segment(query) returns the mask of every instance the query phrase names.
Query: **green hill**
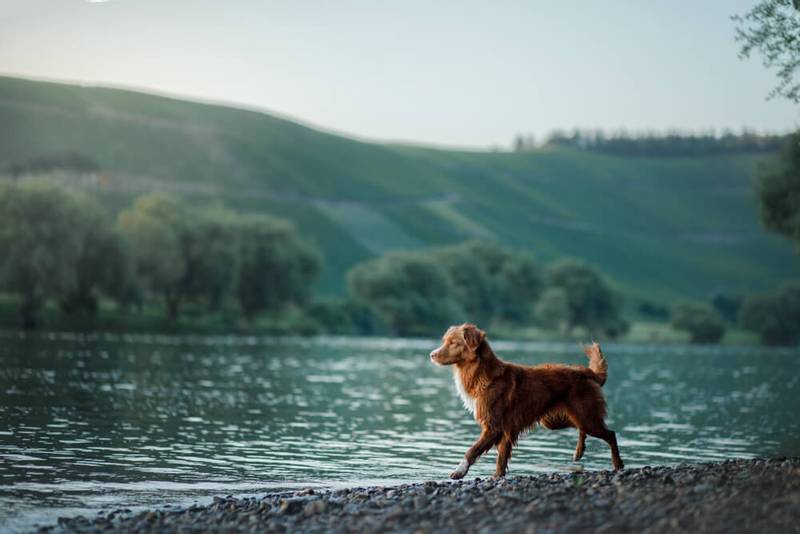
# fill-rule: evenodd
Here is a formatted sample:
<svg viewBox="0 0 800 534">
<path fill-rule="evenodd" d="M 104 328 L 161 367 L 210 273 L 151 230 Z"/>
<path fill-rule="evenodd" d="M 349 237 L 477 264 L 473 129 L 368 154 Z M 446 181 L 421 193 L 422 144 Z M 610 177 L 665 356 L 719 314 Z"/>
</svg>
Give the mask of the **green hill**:
<svg viewBox="0 0 800 534">
<path fill-rule="evenodd" d="M 750 183 L 762 156 L 749 154 L 659 158 L 624 158 L 571 149 L 549 149 L 526 153 L 472 152 L 364 142 L 324 132 L 263 113 L 126 91 L 0 77 L 0 168 L 7 174 L 32 162 L 79 156 L 97 170 L 37 170 L 71 187 L 96 192 L 113 211 L 129 204 L 132 196 L 155 190 L 173 191 L 197 203 L 221 202 L 244 211 L 262 211 L 288 218 L 325 253 L 326 269 L 318 287 L 321 293 L 336 294 L 344 290 L 344 272 L 355 263 L 388 250 L 458 242 L 473 238 L 492 239 L 529 250 L 544 262 L 566 256 L 581 258 L 603 270 L 629 296 L 659 301 L 690 297 L 705 298 L 716 290 L 745 291 L 763 288 L 800 273 L 798 257 L 787 242 L 763 232 L 759 225 Z"/>
</svg>

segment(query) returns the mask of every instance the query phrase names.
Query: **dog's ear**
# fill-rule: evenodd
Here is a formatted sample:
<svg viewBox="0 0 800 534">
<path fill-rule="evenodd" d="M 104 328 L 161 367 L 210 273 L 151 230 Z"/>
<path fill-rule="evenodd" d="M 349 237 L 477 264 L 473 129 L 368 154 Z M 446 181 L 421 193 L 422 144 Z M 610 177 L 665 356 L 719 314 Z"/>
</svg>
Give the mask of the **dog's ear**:
<svg viewBox="0 0 800 534">
<path fill-rule="evenodd" d="M 485 333 L 474 325 L 470 324 L 464 324 L 462 327 L 462 332 L 464 340 L 468 348 L 472 351 L 476 351 L 478 347 L 482 344 L 485 339 Z"/>
</svg>

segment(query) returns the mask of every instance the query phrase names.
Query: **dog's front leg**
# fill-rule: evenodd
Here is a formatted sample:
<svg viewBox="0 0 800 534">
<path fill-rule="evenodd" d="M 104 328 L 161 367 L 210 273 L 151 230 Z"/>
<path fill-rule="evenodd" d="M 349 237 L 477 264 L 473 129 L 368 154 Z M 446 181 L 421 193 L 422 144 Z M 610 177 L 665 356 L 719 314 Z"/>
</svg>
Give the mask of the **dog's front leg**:
<svg viewBox="0 0 800 534">
<path fill-rule="evenodd" d="M 455 479 L 461 479 L 466 475 L 470 467 L 477 459 L 480 456 L 491 448 L 497 440 L 498 433 L 484 429 L 476 442 L 470 447 L 454 472 L 450 473 L 450 478 Z"/>
</svg>

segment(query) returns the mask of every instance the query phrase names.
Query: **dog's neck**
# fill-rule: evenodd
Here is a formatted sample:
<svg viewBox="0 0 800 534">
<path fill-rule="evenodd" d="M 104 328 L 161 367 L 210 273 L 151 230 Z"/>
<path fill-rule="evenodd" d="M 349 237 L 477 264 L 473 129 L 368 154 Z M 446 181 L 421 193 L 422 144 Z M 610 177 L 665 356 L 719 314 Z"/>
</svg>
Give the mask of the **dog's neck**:
<svg viewBox="0 0 800 534">
<path fill-rule="evenodd" d="M 484 340 L 476 350 L 477 357 L 471 360 L 460 362 L 456 364 L 456 372 L 464 390 L 468 394 L 473 397 L 477 396 L 481 388 L 492 381 L 494 377 L 498 375 L 501 370 L 503 363 L 495 354 L 491 348 L 488 342 Z"/>
</svg>

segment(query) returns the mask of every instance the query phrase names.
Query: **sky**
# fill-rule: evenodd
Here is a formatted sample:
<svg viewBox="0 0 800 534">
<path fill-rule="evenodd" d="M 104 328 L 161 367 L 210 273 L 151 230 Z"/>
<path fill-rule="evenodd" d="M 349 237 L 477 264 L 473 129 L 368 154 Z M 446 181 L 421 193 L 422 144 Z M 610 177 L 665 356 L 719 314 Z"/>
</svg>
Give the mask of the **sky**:
<svg viewBox="0 0 800 534">
<path fill-rule="evenodd" d="M 749 10 L 756 0 L 633 0 L 556 2 L 552 1 L 336 0 L 0 0 L 0 74 L 124 87 L 262 109 L 324 129 L 361 138 L 474 148 L 508 147 L 516 133 L 530 133 L 540 140 L 553 129 L 590 128 L 640 130 L 749 128 L 781 132 L 799 127 L 798 107 L 779 99 L 765 100 L 777 77 L 756 58 L 740 61 L 731 15 Z"/>
</svg>

